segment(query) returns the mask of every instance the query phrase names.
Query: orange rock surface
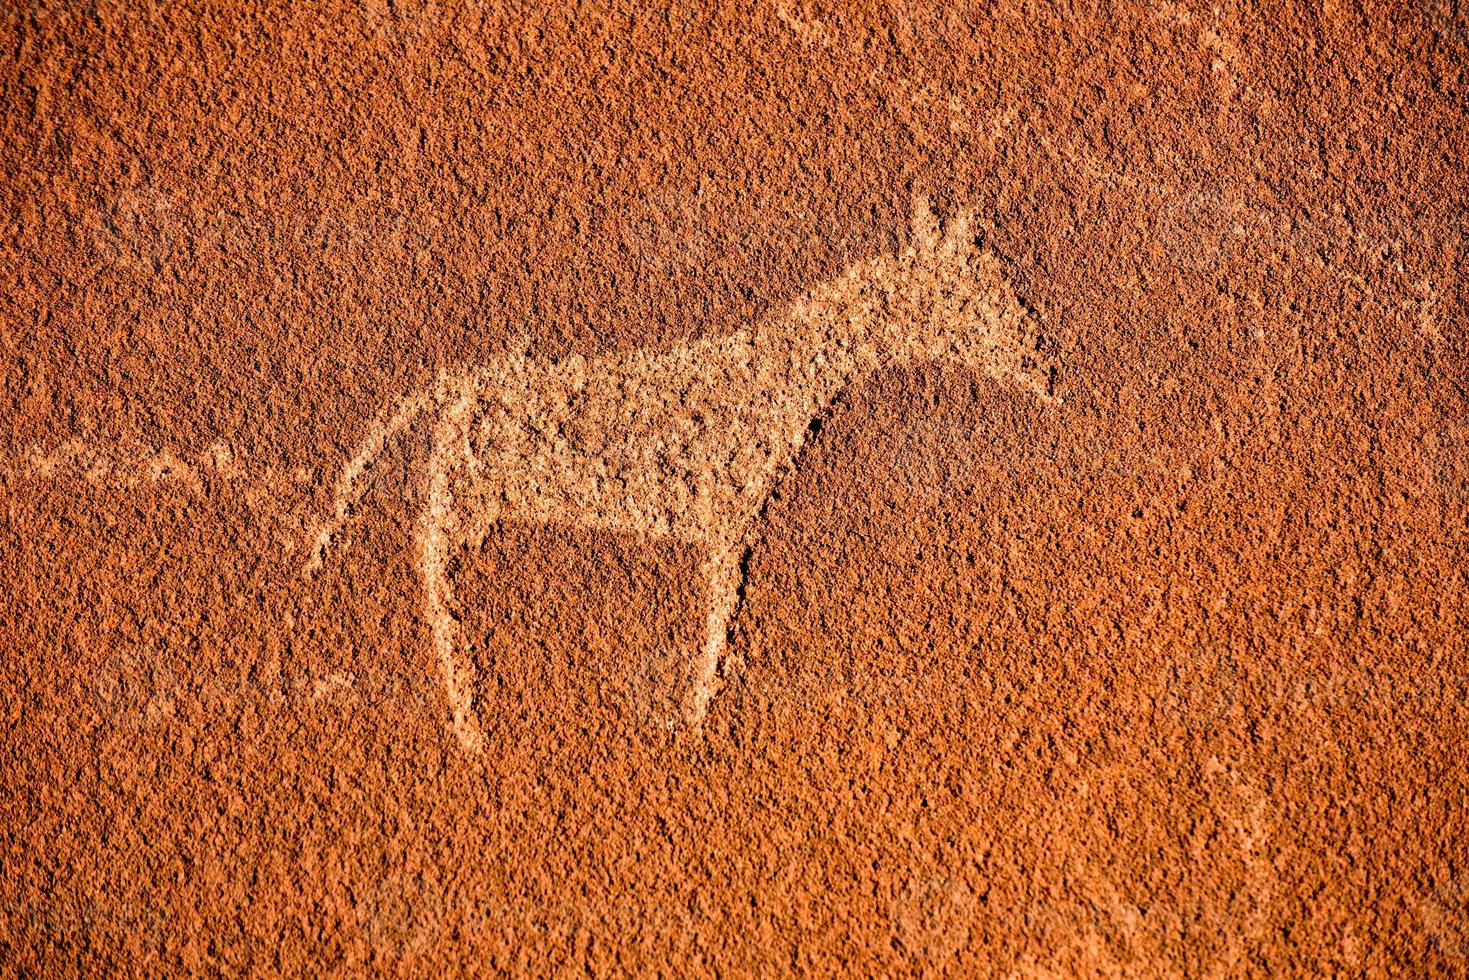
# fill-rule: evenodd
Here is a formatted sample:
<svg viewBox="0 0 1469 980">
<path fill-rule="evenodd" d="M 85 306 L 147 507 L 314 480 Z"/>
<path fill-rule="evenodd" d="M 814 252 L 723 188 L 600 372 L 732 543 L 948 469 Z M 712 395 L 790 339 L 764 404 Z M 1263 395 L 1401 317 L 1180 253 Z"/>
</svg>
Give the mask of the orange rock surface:
<svg viewBox="0 0 1469 980">
<path fill-rule="evenodd" d="M 1453 4 L 848 5 L 780 1 L 735 10 L 399 0 L 254 4 L 148 0 L 16 0 L 0 11 L 3 435 L 0 457 L 0 974 L 451 974 L 1462 975 L 1469 970 L 1469 399 L 1464 277 L 1469 19 Z M 859 269 L 863 313 L 830 301 Z M 941 276 L 913 255 L 968 256 Z"/>
</svg>

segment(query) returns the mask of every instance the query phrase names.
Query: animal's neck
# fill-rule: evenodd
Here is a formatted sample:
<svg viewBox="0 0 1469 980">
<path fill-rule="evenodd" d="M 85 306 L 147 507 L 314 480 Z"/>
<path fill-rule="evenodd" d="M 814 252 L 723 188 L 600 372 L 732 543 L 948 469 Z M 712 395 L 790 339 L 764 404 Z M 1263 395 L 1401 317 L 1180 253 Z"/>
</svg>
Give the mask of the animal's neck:
<svg viewBox="0 0 1469 980">
<path fill-rule="evenodd" d="M 857 264 L 835 279 L 796 299 L 780 316 L 760 325 L 755 334 L 756 352 L 763 369 L 784 389 L 814 411 L 822 410 L 845 386 L 876 370 L 894 356 L 889 332 L 880 327 L 888 313 L 888 292 L 884 283 L 888 270 L 882 259 Z"/>
</svg>

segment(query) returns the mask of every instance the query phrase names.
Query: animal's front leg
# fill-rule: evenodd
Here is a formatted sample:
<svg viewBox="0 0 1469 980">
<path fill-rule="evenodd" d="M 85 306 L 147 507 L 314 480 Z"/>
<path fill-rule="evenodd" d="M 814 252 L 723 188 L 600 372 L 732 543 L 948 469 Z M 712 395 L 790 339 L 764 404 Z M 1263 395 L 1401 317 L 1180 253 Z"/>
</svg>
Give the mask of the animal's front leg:
<svg viewBox="0 0 1469 980">
<path fill-rule="evenodd" d="M 712 552 L 703 567 L 707 591 L 707 615 L 703 641 L 694 664 L 694 676 L 687 716 L 688 724 L 695 725 L 701 723 L 713 698 L 718 692 L 721 661 L 727 650 L 730 625 L 739 601 L 739 563 L 732 549 L 721 545 Z"/>
</svg>

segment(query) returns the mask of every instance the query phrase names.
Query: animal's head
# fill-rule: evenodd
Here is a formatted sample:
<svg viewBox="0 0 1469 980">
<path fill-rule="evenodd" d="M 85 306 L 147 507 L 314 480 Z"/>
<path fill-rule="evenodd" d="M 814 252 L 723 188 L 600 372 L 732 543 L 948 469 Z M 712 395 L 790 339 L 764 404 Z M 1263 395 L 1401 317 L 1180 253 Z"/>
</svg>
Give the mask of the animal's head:
<svg viewBox="0 0 1469 980">
<path fill-rule="evenodd" d="M 874 264 L 869 271 L 882 297 L 873 324 L 874 340 L 886 357 L 900 361 L 948 361 L 1018 385 L 1046 401 L 1055 401 L 1051 363 L 1039 316 L 1008 285 L 1005 262 L 984 246 L 971 212 L 960 212 L 943 221 L 931 210 L 926 194 L 915 193 L 910 243 L 895 257 L 887 257 Z"/>
</svg>

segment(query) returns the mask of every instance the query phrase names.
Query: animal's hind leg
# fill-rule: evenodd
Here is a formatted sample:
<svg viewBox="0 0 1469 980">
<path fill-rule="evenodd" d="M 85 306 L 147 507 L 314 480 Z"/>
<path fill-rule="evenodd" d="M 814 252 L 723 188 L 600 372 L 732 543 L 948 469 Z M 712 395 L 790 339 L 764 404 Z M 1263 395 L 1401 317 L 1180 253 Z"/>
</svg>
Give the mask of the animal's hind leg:
<svg viewBox="0 0 1469 980">
<path fill-rule="evenodd" d="M 458 624 L 450 610 L 453 594 L 446 567 L 450 547 L 459 538 L 450 532 L 454 522 L 448 467 L 449 449 L 447 425 L 441 422 L 435 434 L 429 465 L 427 501 L 421 514 L 418 538 L 425 604 L 425 610 L 451 713 L 452 730 L 465 750 L 477 756 L 483 749 L 483 736 L 473 711 L 473 695 L 455 652 Z"/>
<path fill-rule="evenodd" d="M 694 726 L 702 722 L 712 698 L 718 693 L 720 663 L 727 649 L 730 625 L 739 600 L 739 565 L 732 551 L 720 546 L 712 553 L 703 565 L 708 592 L 708 609 L 703 641 L 694 663 L 694 676 L 687 716 L 688 723 Z"/>
</svg>

